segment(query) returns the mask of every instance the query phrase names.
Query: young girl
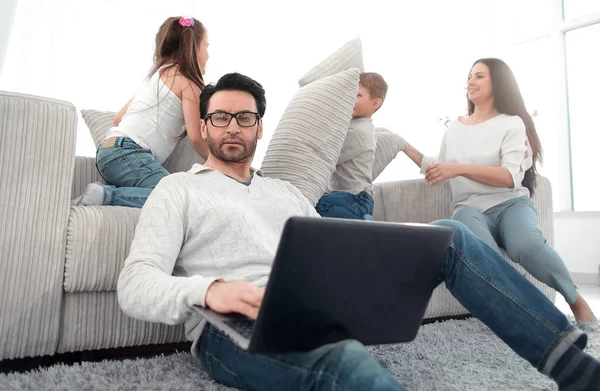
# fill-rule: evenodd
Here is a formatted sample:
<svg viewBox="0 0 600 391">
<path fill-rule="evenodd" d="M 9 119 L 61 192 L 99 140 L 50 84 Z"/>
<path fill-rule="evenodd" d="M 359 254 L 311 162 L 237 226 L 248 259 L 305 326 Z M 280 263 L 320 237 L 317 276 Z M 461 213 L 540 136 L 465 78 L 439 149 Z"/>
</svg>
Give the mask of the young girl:
<svg viewBox="0 0 600 391">
<path fill-rule="evenodd" d="M 156 47 L 154 55 L 154 65 L 147 78 L 130 101 L 115 115 L 113 127 L 109 130 L 104 141 L 97 147 L 96 166 L 106 184 L 93 183 L 87 186 L 76 205 L 116 205 L 134 207 L 142 207 L 150 193 L 160 180 L 169 174 L 162 164 L 174 149 L 177 143 L 186 133 L 195 150 L 206 160 L 208 153 L 207 146 L 200 133 L 199 96 L 204 86 L 203 76 L 208 58 L 206 30 L 200 21 L 185 17 L 170 17 L 161 26 L 156 36 Z"/>
<path fill-rule="evenodd" d="M 542 148 L 532 119 L 528 113 L 515 78 L 509 67 L 501 59 L 480 59 L 473 64 L 468 79 L 467 97 L 469 115 L 450 122 L 437 158 L 426 158 L 410 145 L 404 151 L 421 169 L 429 183 L 436 184 L 449 179 L 452 193 L 453 219 L 461 221 L 484 242 L 498 251 L 503 247 L 511 258 L 536 278 L 561 293 L 571 308 L 580 326 L 591 327 L 596 319 L 588 304 L 578 292 L 563 260 L 547 242 L 542 233 L 530 197 L 534 191 L 537 177 L 536 162 L 542 158 Z"/>
</svg>

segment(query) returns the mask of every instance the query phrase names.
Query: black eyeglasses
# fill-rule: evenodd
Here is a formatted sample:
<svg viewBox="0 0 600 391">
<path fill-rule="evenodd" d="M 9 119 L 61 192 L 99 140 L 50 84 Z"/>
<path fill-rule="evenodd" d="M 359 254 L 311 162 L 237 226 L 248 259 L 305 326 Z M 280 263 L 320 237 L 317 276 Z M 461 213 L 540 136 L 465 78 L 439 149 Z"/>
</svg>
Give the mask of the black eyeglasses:
<svg viewBox="0 0 600 391">
<path fill-rule="evenodd" d="M 221 128 L 228 127 L 234 116 L 239 126 L 244 127 L 251 127 L 255 125 L 260 117 L 258 112 L 243 111 L 236 113 L 230 113 L 222 111 L 217 112 L 209 113 L 205 116 L 205 120 L 208 118 L 213 126 Z"/>
</svg>

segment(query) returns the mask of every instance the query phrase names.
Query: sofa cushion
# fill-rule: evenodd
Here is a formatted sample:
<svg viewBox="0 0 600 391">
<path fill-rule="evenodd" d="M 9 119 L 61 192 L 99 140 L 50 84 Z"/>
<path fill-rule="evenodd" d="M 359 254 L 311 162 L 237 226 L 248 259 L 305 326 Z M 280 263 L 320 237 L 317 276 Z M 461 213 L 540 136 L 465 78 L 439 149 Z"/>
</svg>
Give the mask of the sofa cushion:
<svg viewBox="0 0 600 391">
<path fill-rule="evenodd" d="M 170 173 L 185 171 L 189 170 L 194 163 L 204 163 L 204 159 L 197 153 L 189 141 L 190 140 L 186 137 L 177 143 L 174 150 L 163 164 L 166 170 Z M 98 146 L 105 138 L 108 131 L 113 125 L 113 119 L 116 113 L 108 111 L 88 110 L 82 110 L 81 113 L 84 120 L 89 129 L 95 146 Z"/>
<path fill-rule="evenodd" d="M 299 86 L 302 87 L 315 81 L 353 68 L 358 68 L 360 72 L 364 71 L 363 57 L 362 52 L 362 44 L 360 38 L 355 38 L 345 44 L 314 67 L 298 80 Z"/>
<path fill-rule="evenodd" d="M 122 268 L 129 251 L 141 209 L 111 206 L 71 206 L 67 232 L 67 238 L 64 283 L 64 291 L 69 292 L 94 291 L 109 291 L 116 290 L 118 276 Z"/>
<path fill-rule="evenodd" d="M 285 110 L 268 146 L 261 168 L 265 176 L 274 177 L 294 184 L 314 206 L 324 192 L 334 170 L 346 135 L 358 89 L 359 70 L 355 68 L 316 81 L 301 88 L 292 99 Z"/>
<path fill-rule="evenodd" d="M 401 150 L 402 145 L 401 140 L 399 135 L 384 128 L 375 128 L 376 148 L 375 155 L 375 159 L 372 172 L 372 179 L 374 180 L 378 177 Z"/>
</svg>

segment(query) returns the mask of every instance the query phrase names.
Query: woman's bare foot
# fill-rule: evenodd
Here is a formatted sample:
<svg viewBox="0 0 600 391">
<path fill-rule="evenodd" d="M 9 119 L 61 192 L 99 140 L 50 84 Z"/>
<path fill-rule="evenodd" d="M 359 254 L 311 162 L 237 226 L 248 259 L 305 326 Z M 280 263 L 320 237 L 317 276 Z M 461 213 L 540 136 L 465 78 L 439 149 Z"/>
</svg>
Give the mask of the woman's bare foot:
<svg viewBox="0 0 600 391">
<path fill-rule="evenodd" d="M 575 317 L 578 322 L 596 322 L 596 317 L 591 309 L 588 304 L 582 296 L 578 293 L 576 301 L 572 304 L 570 306 L 573 312 Z"/>
</svg>

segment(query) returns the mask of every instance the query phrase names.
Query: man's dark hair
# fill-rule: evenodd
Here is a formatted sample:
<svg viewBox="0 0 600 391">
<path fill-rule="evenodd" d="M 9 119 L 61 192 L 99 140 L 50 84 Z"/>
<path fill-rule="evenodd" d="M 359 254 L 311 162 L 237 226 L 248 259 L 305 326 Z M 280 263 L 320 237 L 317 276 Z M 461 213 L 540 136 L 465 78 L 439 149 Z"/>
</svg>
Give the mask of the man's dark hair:
<svg viewBox="0 0 600 391">
<path fill-rule="evenodd" d="M 205 86 L 200 96 L 200 116 L 204 120 L 208 112 L 209 101 L 214 94 L 219 91 L 242 91 L 247 92 L 253 96 L 255 100 L 258 112 L 261 118 L 263 117 L 266 109 L 266 104 L 265 91 L 261 84 L 254 80 L 246 76 L 239 73 L 230 73 L 221 77 L 216 84 L 210 84 Z"/>
</svg>

